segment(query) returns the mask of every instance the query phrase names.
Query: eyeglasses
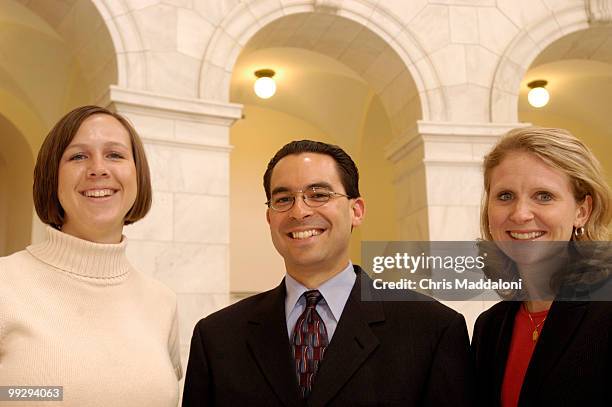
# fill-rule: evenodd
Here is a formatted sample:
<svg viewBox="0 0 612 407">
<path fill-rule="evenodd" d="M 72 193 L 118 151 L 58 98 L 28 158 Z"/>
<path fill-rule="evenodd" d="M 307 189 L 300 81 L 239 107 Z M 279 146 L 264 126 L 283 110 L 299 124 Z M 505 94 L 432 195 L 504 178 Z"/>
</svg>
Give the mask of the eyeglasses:
<svg viewBox="0 0 612 407">
<path fill-rule="evenodd" d="M 297 195 L 302 193 L 302 198 L 305 204 L 310 207 L 319 207 L 324 205 L 335 197 L 344 197 L 351 199 L 348 195 L 332 191 L 325 188 L 317 187 L 313 187 L 305 190 L 300 190 L 292 192 L 287 191 L 273 194 L 272 198 L 265 203 L 268 207 L 278 212 L 285 212 L 289 210 L 293 207 Z"/>
</svg>

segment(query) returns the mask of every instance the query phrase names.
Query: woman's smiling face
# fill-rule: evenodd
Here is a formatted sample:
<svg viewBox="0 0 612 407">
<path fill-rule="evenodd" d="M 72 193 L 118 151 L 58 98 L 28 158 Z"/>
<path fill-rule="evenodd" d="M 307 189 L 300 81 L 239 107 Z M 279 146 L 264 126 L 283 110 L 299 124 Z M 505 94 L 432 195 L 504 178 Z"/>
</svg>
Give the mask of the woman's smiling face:
<svg viewBox="0 0 612 407">
<path fill-rule="evenodd" d="M 137 181 L 136 170 L 129 133 L 119 121 L 110 115 L 102 114 L 95 114 L 85 120 L 79 128 L 74 138 L 64 152 L 59 166 L 58 185 L 58 197 L 65 213 L 62 231 L 83 239 L 103 243 L 120 242 L 125 216 L 133 205 L 137 195 Z"/>
<path fill-rule="evenodd" d="M 488 219 L 490 232 L 494 241 L 570 241 L 574 227 L 582 227 L 588 219 L 591 209 L 591 198 L 587 196 L 583 202 L 576 202 L 569 177 L 559 170 L 550 166 L 537 156 L 529 152 L 517 151 L 508 154 L 491 172 L 488 200 Z"/>
</svg>

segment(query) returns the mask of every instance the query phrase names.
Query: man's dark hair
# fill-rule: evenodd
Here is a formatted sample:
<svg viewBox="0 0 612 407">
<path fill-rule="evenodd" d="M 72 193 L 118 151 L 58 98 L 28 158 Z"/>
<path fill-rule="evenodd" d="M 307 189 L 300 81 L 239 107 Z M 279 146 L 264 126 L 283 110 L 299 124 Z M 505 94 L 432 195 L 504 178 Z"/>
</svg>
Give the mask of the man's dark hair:
<svg viewBox="0 0 612 407">
<path fill-rule="evenodd" d="M 350 156 L 339 146 L 311 140 L 301 140 L 297 141 L 293 141 L 283 146 L 274 156 L 269 162 L 263 178 L 264 189 L 268 200 L 272 197 L 270 187 L 272 172 L 277 163 L 283 158 L 289 155 L 298 155 L 304 153 L 314 153 L 328 155 L 334 159 L 343 186 L 347 195 L 351 198 L 356 198 L 360 197 L 359 186 L 358 188 L 359 178 L 358 169 Z"/>
</svg>

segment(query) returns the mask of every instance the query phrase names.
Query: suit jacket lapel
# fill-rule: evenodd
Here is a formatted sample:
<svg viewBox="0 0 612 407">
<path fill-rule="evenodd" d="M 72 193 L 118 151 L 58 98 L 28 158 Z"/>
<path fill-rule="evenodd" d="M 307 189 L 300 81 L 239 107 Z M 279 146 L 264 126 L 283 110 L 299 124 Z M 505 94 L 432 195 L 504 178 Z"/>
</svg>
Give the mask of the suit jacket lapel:
<svg viewBox="0 0 612 407">
<path fill-rule="evenodd" d="M 380 343 L 368 324 L 385 320 L 381 302 L 361 302 L 360 275 L 361 269 L 356 265 L 357 278 L 343 311 L 330 345 L 326 351 L 325 356 L 315 379 L 313 389 L 308 401 L 308 405 L 326 405 L 337 393 L 377 347 Z"/>
<path fill-rule="evenodd" d="M 563 354 L 570 343 L 584 316 L 588 303 L 575 301 L 571 302 L 558 302 L 554 301 L 551 307 L 543 327 L 542 332 L 533 354 L 526 373 L 519 401 L 519 405 L 531 405 L 530 401 L 541 387 L 545 379 L 553 369 L 558 360 Z"/>
<path fill-rule="evenodd" d="M 515 317 L 521 302 L 515 301 L 504 303 L 507 304 L 501 316 L 501 323 L 499 330 L 494 356 L 493 364 L 494 368 L 494 381 L 495 385 L 494 394 L 500 397 L 504 375 L 510 347 L 514 325 Z M 499 399 L 497 403 L 501 403 L 501 399 Z"/>
<path fill-rule="evenodd" d="M 298 392 L 295 370 L 291 356 L 291 349 L 286 328 L 285 307 L 285 299 L 286 293 L 284 279 L 279 286 L 270 292 L 253 312 L 248 321 L 249 327 L 249 333 L 247 343 L 261 371 L 283 404 L 289 406 L 295 406 L 304 405 Z"/>
</svg>

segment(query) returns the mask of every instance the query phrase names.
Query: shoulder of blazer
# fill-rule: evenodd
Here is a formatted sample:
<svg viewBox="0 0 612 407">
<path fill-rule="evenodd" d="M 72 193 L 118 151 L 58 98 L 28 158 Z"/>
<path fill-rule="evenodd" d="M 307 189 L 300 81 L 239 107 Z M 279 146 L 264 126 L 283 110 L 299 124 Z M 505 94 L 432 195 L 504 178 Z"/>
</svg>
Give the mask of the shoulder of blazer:
<svg viewBox="0 0 612 407">
<path fill-rule="evenodd" d="M 271 290 L 248 297 L 211 314 L 200 320 L 196 326 L 196 330 L 209 329 L 212 327 L 222 327 L 227 330 L 231 330 L 247 321 L 262 315 L 266 315 L 269 310 L 274 309 L 280 305 L 284 304 L 285 292 L 284 279 L 278 286 Z"/>
</svg>

